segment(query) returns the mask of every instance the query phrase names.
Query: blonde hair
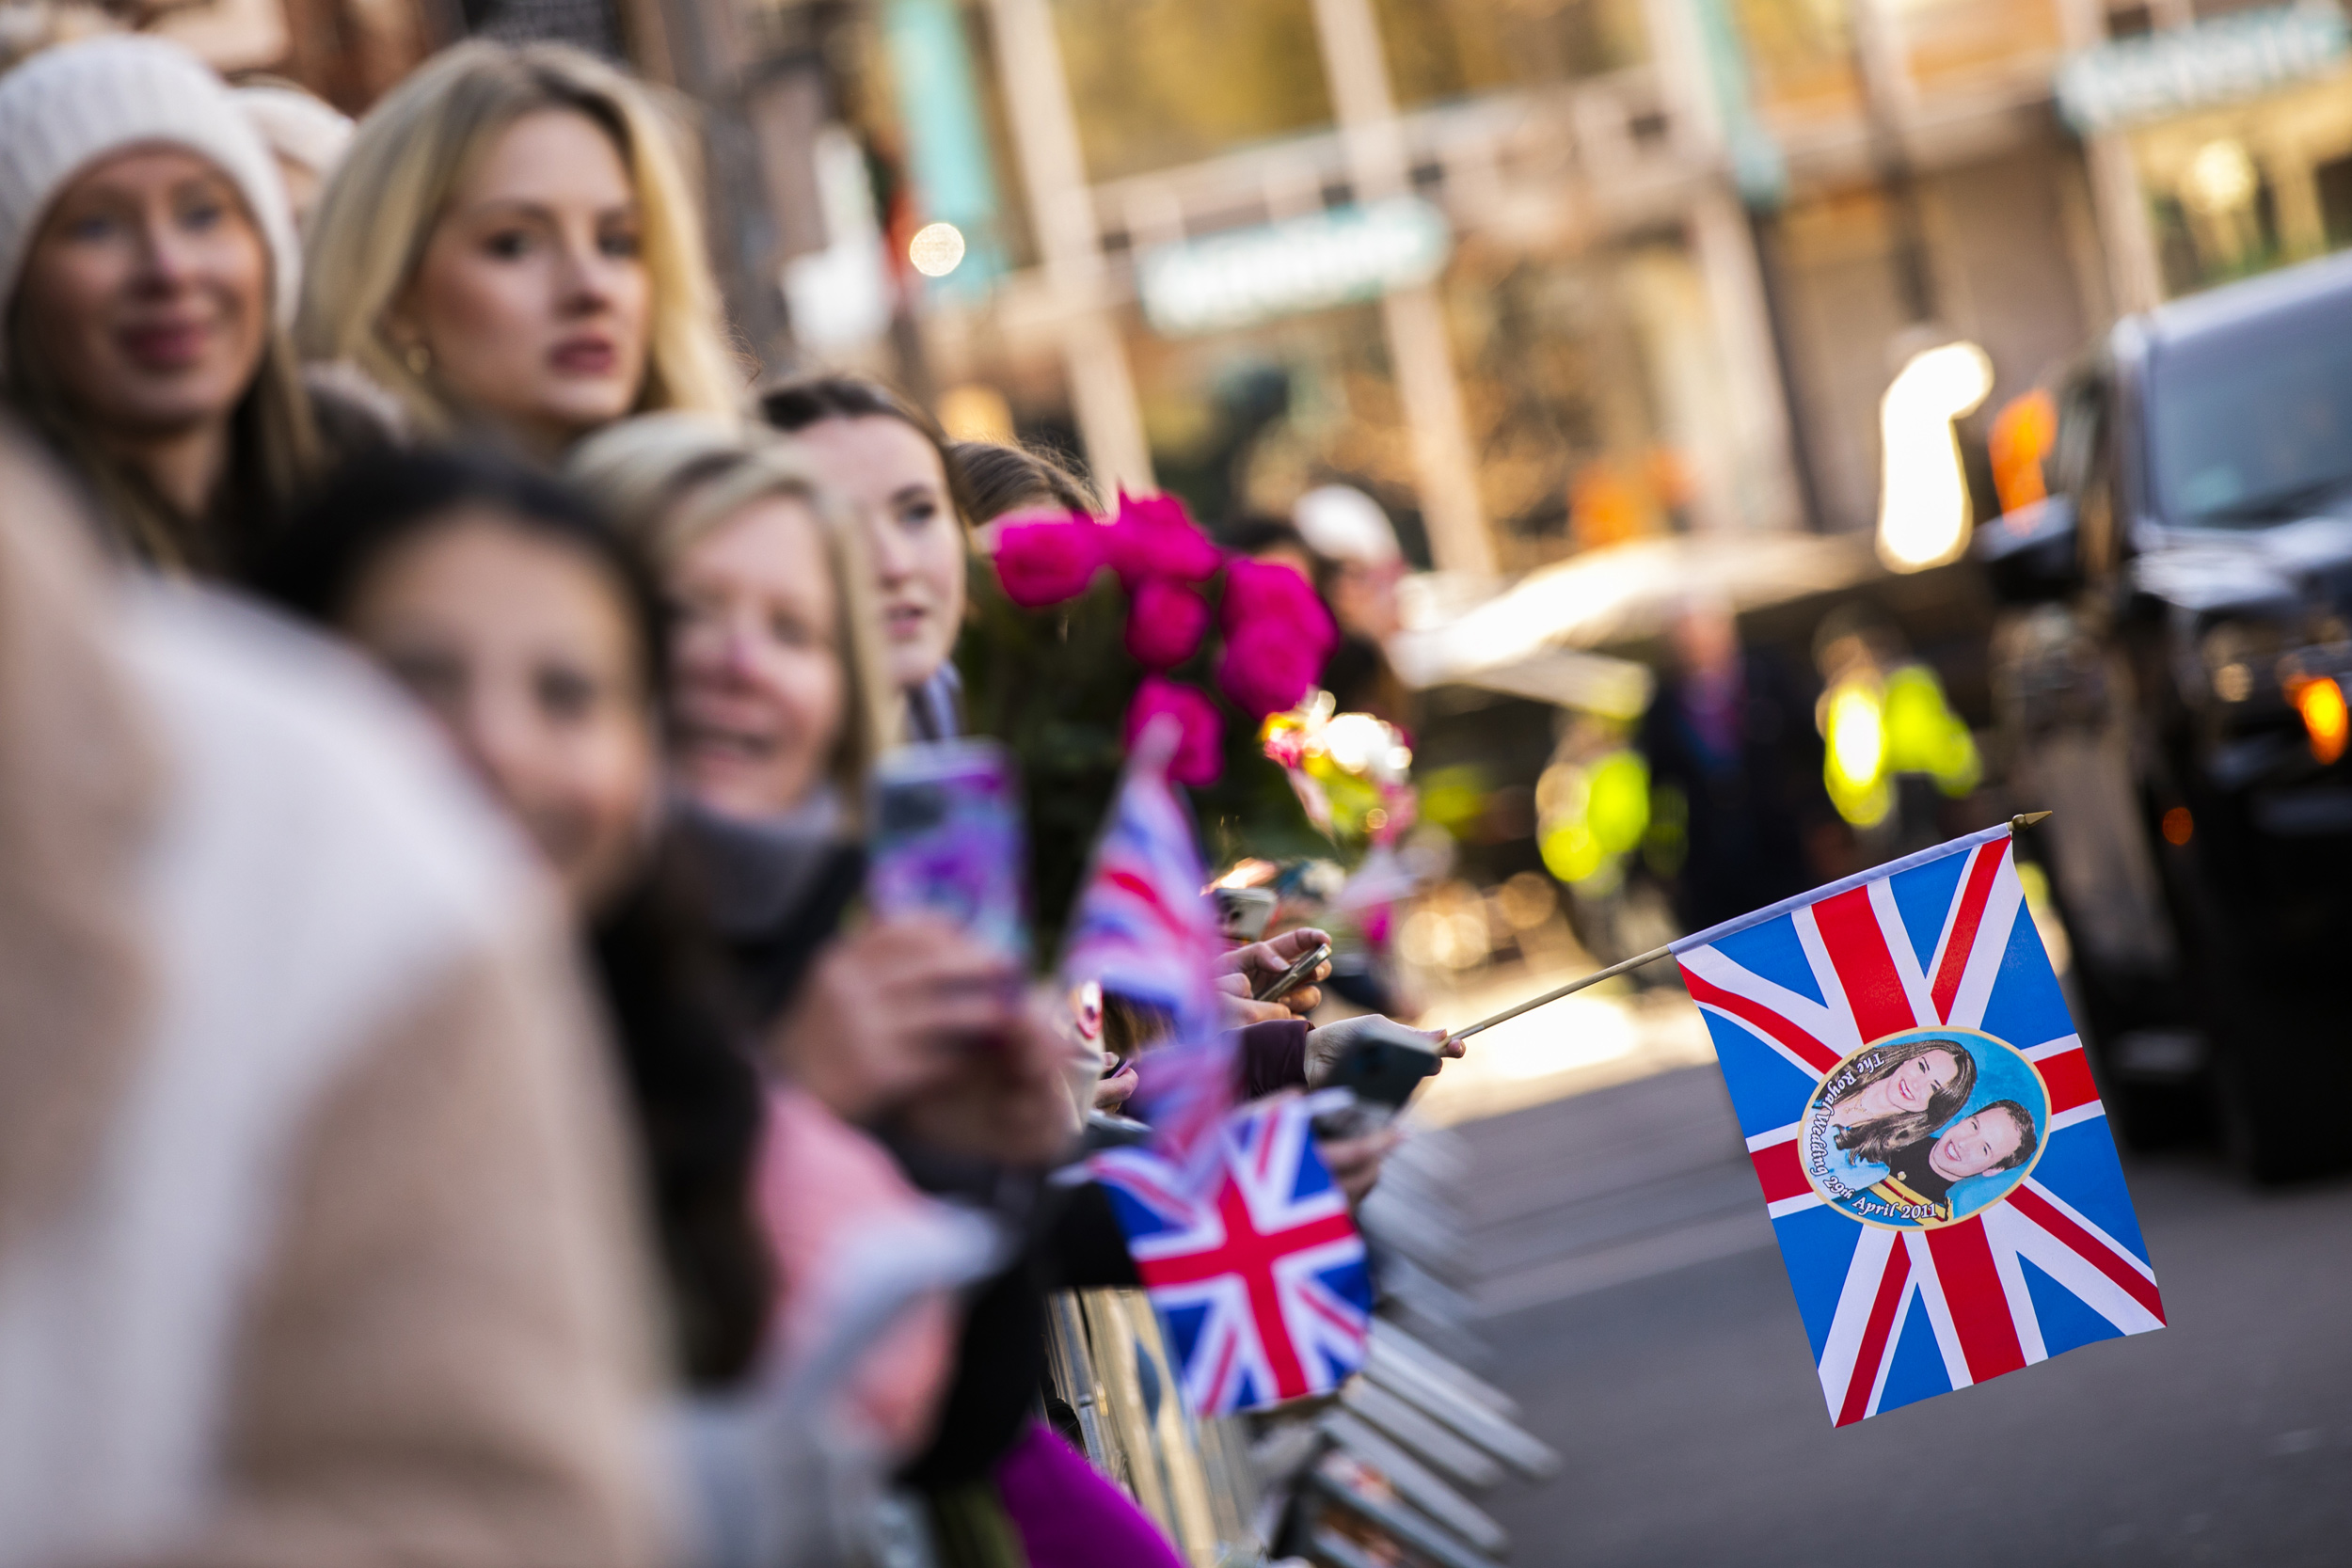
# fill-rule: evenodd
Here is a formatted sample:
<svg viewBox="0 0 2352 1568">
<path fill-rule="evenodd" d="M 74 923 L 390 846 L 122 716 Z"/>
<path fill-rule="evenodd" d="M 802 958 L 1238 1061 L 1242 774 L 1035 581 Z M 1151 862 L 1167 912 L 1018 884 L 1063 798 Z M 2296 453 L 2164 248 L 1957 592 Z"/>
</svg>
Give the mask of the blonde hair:
<svg viewBox="0 0 2352 1568">
<path fill-rule="evenodd" d="M 349 363 L 394 393 L 427 435 L 449 436 L 459 424 L 459 411 L 429 374 L 413 372 L 386 333 L 387 315 L 411 279 L 459 181 L 501 132 L 528 114 L 557 108 L 581 113 L 612 137 L 628 167 L 638 202 L 652 305 L 646 368 L 635 411 L 684 409 L 718 414 L 734 411 L 749 383 L 723 346 L 718 298 L 703 238 L 699 211 L 674 128 L 639 85 L 584 52 L 556 43 L 511 45 L 477 40 L 445 51 L 405 80 L 363 119 L 319 202 L 310 230 L 296 337 L 307 357 Z"/>
<path fill-rule="evenodd" d="M 566 465 L 566 476 L 592 495 L 666 582 L 682 554 L 757 500 L 779 497 L 801 504 L 816 521 L 835 603 L 834 653 L 844 671 L 845 721 L 828 774 L 839 790 L 842 811 L 854 823 L 873 762 L 898 740 L 900 702 L 887 685 L 874 591 L 858 520 L 848 505 L 824 487 L 781 441 L 737 420 L 690 413 L 665 413 L 622 420 L 580 444 Z"/>
</svg>

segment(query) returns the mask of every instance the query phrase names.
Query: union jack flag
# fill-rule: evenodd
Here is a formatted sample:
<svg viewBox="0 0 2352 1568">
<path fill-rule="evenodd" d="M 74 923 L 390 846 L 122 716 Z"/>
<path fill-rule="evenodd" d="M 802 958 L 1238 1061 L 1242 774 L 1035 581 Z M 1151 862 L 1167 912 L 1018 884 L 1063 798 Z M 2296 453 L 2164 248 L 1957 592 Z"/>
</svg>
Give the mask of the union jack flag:
<svg viewBox="0 0 2352 1568">
<path fill-rule="evenodd" d="M 1197 1416 L 1221 1415 L 1330 1390 L 1363 1363 L 1373 1300 L 1365 1247 L 1313 1144 L 1311 1101 L 1286 1095 L 1245 1107 L 1225 1122 L 1221 1178 L 1205 1199 L 1191 1196 L 1168 1162 L 1147 1149 L 1117 1149 L 1093 1156 L 1089 1168 L 1111 1195 L 1134 1259 L 1164 1326 L 1189 1407 Z"/>
<path fill-rule="evenodd" d="M 1174 737 L 1161 722 L 1140 737 L 1122 778 L 1071 918 L 1060 972 L 1067 987 L 1096 981 L 1104 990 L 1166 1009 L 1174 1019 L 1173 1036 L 1138 1060 L 1135 1112 L 1152 1125 L 1163 1151 L 1205 1180 L 1214 1174 L 1214 1134 L 1233 1101 L 1236 1082 L 1235 1039 L 1218 1030 L 1213 964 L 1221 945 L 1214 907 L 1201 891 L 1206 876 L 1189 815 L 1166 773 Z"/>
<path fill-rule="evenodd" d="M 2027 909 L 2005 826 L 1961 839 L 1683 940 L 1674 949 L 1713 1040 L 1792 1281 L 1831 1417 L 1837 1426 L 2010 1372 L 2086 1343 L 2162 1327 L 2163 1306 L 2085 1053 Z M 1819 1173 L 1836 1153 L 1824 1132 L 1841 1084 L 1886 1057 L 1895 1039 L 1961 1047 L 1974 1059 L 1967 1104 L 1937 1118 L 1954 1130 L 1973 1112 L 2030 1103 L 2040 1126 L 2018 1142 L 2015 1166 L 1957 1180 L 1941 1201 L 1926 1202 L 1884 1164 L 1844 1165 L 1851 1188 Z M 1927 1157 L 1943 1146 L 1914 1143 L 1885 1161 L 1937 1180 Z"/>
</svg>

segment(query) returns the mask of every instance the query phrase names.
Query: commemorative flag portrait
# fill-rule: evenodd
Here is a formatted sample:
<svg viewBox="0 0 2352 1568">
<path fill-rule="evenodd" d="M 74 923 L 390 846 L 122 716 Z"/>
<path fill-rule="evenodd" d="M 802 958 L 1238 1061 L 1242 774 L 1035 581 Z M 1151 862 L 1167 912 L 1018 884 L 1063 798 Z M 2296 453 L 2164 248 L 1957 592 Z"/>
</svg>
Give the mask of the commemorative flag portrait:
<svg viewBox="0 0 2352 1568">
<path fill-rule="evenodd" d="M 1834 1424 L 1842 1425 L 1998 1376 L 2081 1345 L 2162 1327 L 2163 1304 L 2084 1049 L 2025 899 L 2007 824 L 1906 858 L 1674 943 L 1690 995 L 1705 1017 L 1777 1236 Z"/>
<path fill-rule="evenodd" d="M 1220 1178 L 1205 1197 L 1195 1196 L 1169 1162 L 1148 1147 L 1104 1151 L 1089 1160 L 1089 1173 L 1107 1190 L 1174 1358 L 1188 1408 L 1198 1417 L 1225 1415 L 1333 1389 L 1364 1363 L 1374 1301 L 1365 1246 L 1314 1145 L 1314 1100 L 1288 1095 L 1251 1103 L 1231 1114 L 1222 1127 Z"/>
</svg>

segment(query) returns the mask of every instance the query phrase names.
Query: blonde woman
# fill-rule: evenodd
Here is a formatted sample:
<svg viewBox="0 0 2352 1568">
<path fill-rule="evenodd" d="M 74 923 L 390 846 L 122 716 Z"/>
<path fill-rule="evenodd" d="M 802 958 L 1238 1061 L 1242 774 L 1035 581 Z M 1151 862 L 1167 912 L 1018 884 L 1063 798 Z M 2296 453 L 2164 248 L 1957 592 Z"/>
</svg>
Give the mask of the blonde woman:
<svg viewBox="0 0 2352 1568">
<path fill-rule="evenodd" d="M 816 1343 L 841 1303 L 859 1237 L 925 1204 L 886 1152 L 856 1128 L 895 1105 L 914 1133 L 950 1124 L 977 1130 L 970 1151 L 1018 1162 L 1051 1155 L 1069 1132 L 1057 1038 L 1021 1009 L 1018 974 L 998 955 L 939 916 L 869 921 L 838 937 L 842 899 L 858 886 L 858 860 L 842 849 L 877 752 L 895 740 L 901 705 L 885 669 L 860 523 L 773 437 L 727 421 L 674 413 L 624 421 L 582 445 L 567 468 L 651 558 L 671 605 L 671 753 L 680 828 L 701 856 L 705 890 L 751 1011 L 774 1021 L 766 1037 L 773 1067 L 757 1198 L 786 1290 L 776 1307 L 777 1343 L 788 1362 Z M 952 1366 L 952 1307 L 944 1296 L 929 1299 L 860 1364 L 850 1397 L 888 1448 L 901 1458 L 929 1440 Z M 998 1039 L 1003 1052 L 970 1049 L 981 1037 Z"/>
<path fill-rule="evenodd" d="M 655 565 L 673 608 L 672 764 L 679 787 L 702 807 L 743 821 L 793 818 L 822 832 L 854 816 L 871 761 L 896 736 L 895 705 L 887 697 L 864 545 L 854 519 L 776 442 L 728 421 L 687 414 L 652 415 L 615 425 L 582 447 L 569 467 L 572 476 L 598 498 Z"/>
<path fill-rule="evenodd" d="M 308 357 L 346 364 L 392 391 L 424 436 L 493 431 L 540 461 L 553 461 L 580 438 L 630 414 L 670 409 L 728 414 L 739 399 L 746 378 L 726 353 L 698 214 L 670 125 L 636 84 L 591 56 L 561 45 L 475 42 L 450 50 L 418 71 L 365 118 L 322 198 L 312 223 L 297 339 Z"/>
</svg>

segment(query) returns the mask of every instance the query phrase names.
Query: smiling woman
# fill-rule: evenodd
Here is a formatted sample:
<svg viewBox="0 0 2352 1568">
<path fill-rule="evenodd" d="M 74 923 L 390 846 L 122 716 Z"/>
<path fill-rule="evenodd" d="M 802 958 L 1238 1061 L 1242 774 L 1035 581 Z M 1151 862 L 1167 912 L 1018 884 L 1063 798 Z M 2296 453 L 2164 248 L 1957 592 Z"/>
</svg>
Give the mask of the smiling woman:
<svg viewBox="0 0 2352 1568">
<path fill-rule="evenodd" d="M 292 221 L 276 164 L 225 87 L 188 53 L 157 40 L 110 39 L 55 48 L 0 79 L 0 297 L 6 300 L 1 382 L 8 404 L 41 433 L 94 495 L 129 553 L 168 567 L 206 572 L 238 571 L 319 463 L 319 434 L 281 326 L 291 315 L 299 269 Z"/>
<path fill-rule="evenodd" d="M 550 460 L 580 437 L 631 413 L 670 409 L 729 412 L 746 381 L 728 362 L 694 203 L 668 127 L 634 84 L 592 57 L 560 46 L 474 43 L 449 51 L 404 83 L 364 119 L 315 216 L 298 334 L 307 354 L 348 364 L 394 391 L 424 432 L 445 436 L 470 420 L 485 421 L 524 451 Z"/>
<path fill-rule="evenodd" d="M 721 420 L 670 413 L 628 420 L 598 435 L 573 455 L 568 474 L 599 500 L 655 563 L 672 609 L 672 758 L 680 789 L 707 809 L 742 821 L 800 816 L 812 827 L 856 819 L 871 761 L 898 736 L 884 688 L 864 541 L 850 513 L 773 438 Z"/>
</svg>

